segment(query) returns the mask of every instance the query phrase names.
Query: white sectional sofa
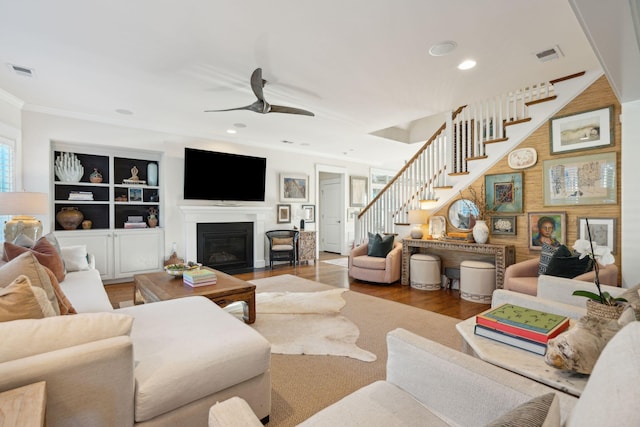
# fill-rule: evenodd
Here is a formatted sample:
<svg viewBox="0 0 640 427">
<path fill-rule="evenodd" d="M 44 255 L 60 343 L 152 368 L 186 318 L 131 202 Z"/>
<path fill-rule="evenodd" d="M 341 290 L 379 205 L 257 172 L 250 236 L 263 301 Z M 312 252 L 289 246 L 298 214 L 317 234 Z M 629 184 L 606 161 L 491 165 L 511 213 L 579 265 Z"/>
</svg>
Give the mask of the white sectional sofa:
<svg viewBox="0 0 640 427">
<path fill-rule="evenodd" d="M 234 396 L 243 396 L 260 419 L 268 419 L 271 403 L 270 358 L 270 344 L 254 330 L 204 297 L 192 297 L 116 309 L 112 308 L 97 269 L 67 273 L 60 286 L 79 314 L 34 319 L 16 320 L 0 323 L 0 392 L 39 381 L 46 381 L 47 400 L 46 417 L 48 426 L 207 426 L 208 409 L 216 402 Z"/>
</svg>

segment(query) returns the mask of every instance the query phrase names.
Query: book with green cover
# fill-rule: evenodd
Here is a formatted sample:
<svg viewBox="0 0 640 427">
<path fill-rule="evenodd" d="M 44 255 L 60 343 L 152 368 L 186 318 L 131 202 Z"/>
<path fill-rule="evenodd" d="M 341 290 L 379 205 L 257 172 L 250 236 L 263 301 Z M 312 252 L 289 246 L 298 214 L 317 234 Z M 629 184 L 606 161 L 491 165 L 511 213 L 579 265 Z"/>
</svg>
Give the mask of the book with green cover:
<svg viewBox="0 0 640 427">
<path fill-rule="evenodd" d="M 554 314 L 510 304 L 504 304 L 496 308 L 487 311 L 478 315 L 503 323 L 509 324 L 521 328 L 532 330 L 543 334 L 547 334 L 565 323 L 568 325 L 569 319 L 564 316 Z"/>
<path fill-rule="evenodd" d="M 209 280 L 216 277 L 215 272 L 207 269 L 195 269 L 191 270 L 184 271 L 183 276 L 195 280 Z"/>
</svg>

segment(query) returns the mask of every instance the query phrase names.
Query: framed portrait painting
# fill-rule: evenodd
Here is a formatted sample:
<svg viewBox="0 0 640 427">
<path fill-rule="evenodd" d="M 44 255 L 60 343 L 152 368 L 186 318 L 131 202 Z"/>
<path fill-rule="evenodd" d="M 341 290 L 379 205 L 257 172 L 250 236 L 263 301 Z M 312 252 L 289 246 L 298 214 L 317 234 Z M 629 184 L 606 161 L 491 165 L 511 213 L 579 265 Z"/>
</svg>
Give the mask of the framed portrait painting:
<svg viewBox="0 0 640 427">
<path fill-rule="evenodd" d="M 523 212 L 523 173 L 520 172 L 501 174 L 485 175 L 485 195 L 486 207 L 488 211 L 498 214 L 507 213 L 519 213 Z"/>
<path fill-rule="evenodd" d="M 550 119 L 550 136 L 551 146 L 550 150 L 551 154 L 557 154 L 588 149 L 600 148 L 614 145 L 613 129 L 611 125 L 613 116 L 613 105 L 608 107 Z"/>
<path fill-rule="evenodd" d="M 536 250 L 541 250 L 543 243 L 547 243 L 553 246 L 558 246 L 562 244 L 566 244 L 566 214 L 563 212 L 537 212 L 528 214 L 529 249 Z"/>
<path fill-rule="evenodd" d="M 280 173 L 280 201 L 285 202 L 304 202 L 308 201 L 309 194 L 308 181 L 308 175 L 293 174 L 287 173 Z"/>
<path fill-rule="evenodd" d="M 291 205 L 287 204 L 278 204 L 277 207 L 277 223 L 290 223 L 291 221 Z"/>
<path fill-rule="evenodd" d="M 578 238 L 581 239 L 594 242 L 599 246 L 605 246 L 612 250 L 612 254 L 616 254 L 616 218 L 588 218 L 580 217 L 578 220 Z M 589 237 L 589 232 L 590 230 L 591 240 Z M 587 221 L 589 227 L 587 228 Z"/>
</svg>

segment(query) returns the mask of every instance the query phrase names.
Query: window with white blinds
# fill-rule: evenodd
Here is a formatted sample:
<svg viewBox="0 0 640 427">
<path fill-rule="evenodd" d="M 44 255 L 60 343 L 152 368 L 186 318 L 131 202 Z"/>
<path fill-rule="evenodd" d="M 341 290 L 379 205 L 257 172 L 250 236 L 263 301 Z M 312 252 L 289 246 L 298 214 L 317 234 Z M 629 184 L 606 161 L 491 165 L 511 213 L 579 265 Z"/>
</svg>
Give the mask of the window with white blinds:
<svg viewBox="0 0 640 427">
<path fill-rule="evenodd" d="M 15 187 L 15 142 L 0 136 L 0 191 L 5 192 L 10 191 L 14 191 Z M 4 215 L 5 216 L 0 215 L 0 235 L 0 241 L 4 241 L 4 222 L 10 219 L 10 216 Z"/>
</svg>

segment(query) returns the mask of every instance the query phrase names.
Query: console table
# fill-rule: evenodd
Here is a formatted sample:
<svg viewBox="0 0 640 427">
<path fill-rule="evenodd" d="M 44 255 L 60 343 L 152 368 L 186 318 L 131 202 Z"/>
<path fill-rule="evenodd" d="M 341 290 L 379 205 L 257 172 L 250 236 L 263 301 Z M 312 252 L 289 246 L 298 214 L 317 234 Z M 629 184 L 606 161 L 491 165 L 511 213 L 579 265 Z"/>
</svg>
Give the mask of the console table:
<svg viewBox="0 0 640 427">
<path fill-rule="evenodd" d="M 459 268 L 460 263 L 465 260 L 489 261 L 495 265 L 496 281 L 496 289 L 503 288 L 504 276 L 504 272 L 507 266 L 515 263 L 515 245 L 507 245 L 485 244 L 452 241 L 436 240 L 408 239 L 403 239 L 402 260 L 402 270 L 401 281 L 402 285 L 409 285 L 409 273 L 410 258 L 413 253 L 419 253 L 430 254 L 439 256 L 442 261 L 443 272 L 445 267 L 452 267 Z"/>
</svg>

